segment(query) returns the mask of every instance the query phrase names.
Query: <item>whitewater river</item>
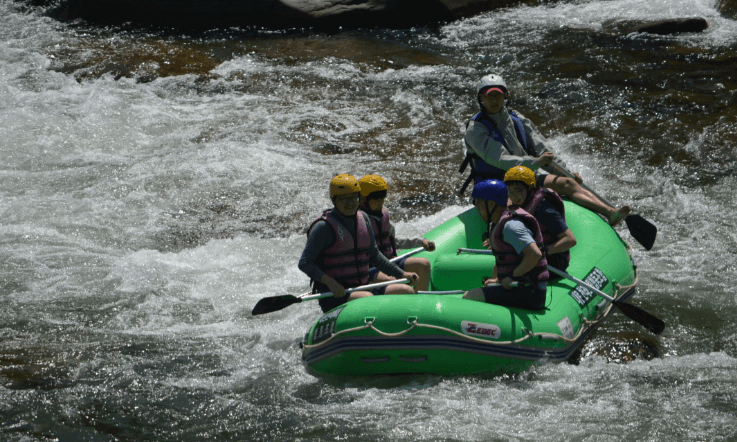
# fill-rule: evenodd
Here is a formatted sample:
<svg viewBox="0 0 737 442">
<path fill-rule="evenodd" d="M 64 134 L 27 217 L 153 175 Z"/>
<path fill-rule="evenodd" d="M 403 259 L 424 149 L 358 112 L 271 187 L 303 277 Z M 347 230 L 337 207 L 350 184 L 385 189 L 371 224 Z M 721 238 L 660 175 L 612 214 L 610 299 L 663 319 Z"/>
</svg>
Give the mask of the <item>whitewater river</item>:
<svg viewBox="0 0 737 442">
<path fill-rule="evenodd" d="M 60 21 L 12 0 L 0 0 L 0 441 L 716 441 L 737 440 L 737 301 L 734 290 L 736 267 L 737 24 L 709 0 L 586 0 L 510 8 L 431 28 L 316 33 L 300 30 L 274 32 L 237 29 L 195 31 L 142 29 Z M 475 112 L 473 84 L 489 71 L 503 73 L 512 91 L 511 106 L 535 121 L 571 169 L 579 171 L 590 186 L 616 204 L 628 203 L 660 229 L 653 251 L 644 251 L 622 226 L 617 230 L 631 245 L 640 270 L 639 291 L 631 302 L 667 322 L 665 333 L 656 337 L 621 314 L 615 314 L 584 347 L 578 364 L 540 365 L 520 374 L 471 377 L 409 377 L 351 380 L 319 379 L 305 372 L 297 343 L 321 312 L 316 302 L 295 305 L 276 313 L 253 317 L 250 309 L 264 296 L 308 291 L 308 280 L 297 268 L 306 226 L 328 204 L 327 183 L 337 173 L 381 173 L 392 185 L 388 202 L 400 235 L 419 235 L 470 206 L 459 197 L 462 123 Z M 703 16 L 711 25 L 703 33 L 672 36 L 622 35 L 609 29 L 616 20 L 673 18 Z"/>
</svg>

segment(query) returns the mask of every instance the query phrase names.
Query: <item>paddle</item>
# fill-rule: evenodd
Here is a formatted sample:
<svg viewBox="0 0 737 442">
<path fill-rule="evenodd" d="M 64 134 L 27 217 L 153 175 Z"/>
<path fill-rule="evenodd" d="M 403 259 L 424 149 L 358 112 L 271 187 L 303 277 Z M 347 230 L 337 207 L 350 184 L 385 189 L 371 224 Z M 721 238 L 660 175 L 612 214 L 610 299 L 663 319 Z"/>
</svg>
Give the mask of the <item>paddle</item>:
<svg viewBox="0 0 737 442">
<path fill-rule="evenodd" d="M 665 326 L 664 322 L 647 312 L 633 305 L 615 299 L 606 293 L 575 277 L 569 274 L 551 266 L 547 266 L 548 270 L 572 281 L 590 290 L 611 302 L 622 311 L 622 313 L 645 327 L 656 335 L 662 333 Z M 463 252 L 481 254 L 492 254 L 492 250 L 478 249 L 458 248 L 458 254 Z"/>
<path fill-rule="evenodd" d="M 443 295 L 460 294 L 464 294 L 469 290 L 449 290 L 447 291 L 417 291 L 416 294 L 424 295 L 422 294 L 431 295 Z M 518 282 L 513 282 L 509 285 L 512 287 L 518 287 Z M 502 284 L 491 284 L 484 287 L 498 286 L 502 286 Z"/>
<path fill-rule="evenodd" d="M 623 218 L 632 236 L 647 250 L 651 250 L 655 241 L 657 233 L 657 227 L 653 224 L 638 214 L 631 214 Z M 575 179 L 572 173 L 554 161 L 550 164 L 556 172 L 560 175 Z M 604 203 L 614 208 L 614 206 L 583 183 L 582 187 L 590 192 Z"/>
<path fill-rule="evenodd" d="M 457 254 L 466 253 L 478 254 L 493 255 L 493 251 L 492 250 L 484 249 L 476 249 L 464 248 L 460 248 L 457 250 Z"/>
<path fill-rule="evenodd" d="M 592 291 L 611 302 L 623 312 L 627 316 L 645 327 L 656 335 L 661 334 L 665 327 L 664 322 L 647 312 L 635 306 L 615 299 L 604 292 L 594 287 L 589 284 L 570 275 L 565 272 L 548 265 L 548 270 L 572 281 Z"/>
<path fill-rule="evenodd" d="M 258 301 L 252 311 L 252 315 L 257 315 L 277 311 L 304 300 L 309 300 L 332 296 L 332 293 L 328 292 L 321 294 L 312 295 L 308 292 L 298 297 L 293 295 L 280 295 L 264 298 Z M 424 247 L 419 247 L 392 259 L 389 262 L 396 262 L 400 260 L 411 256 L 424 250 Z M 364 285 L 363 289 L 368 289 L 381 287 L 381 285 L 369 287 Z M 347 293 L 352 291 L 361 290 L 362 288 L 347 289 Z M 380 284 L 388 285 L 399 282 L 397 281 L 391 281 L 386 284 L 382 283 Z M 319 295 L 326 295 L 324 296 L 317 296 Z"/>
<path fill-rule="evenodd" d="M 252 310 L 252 315 L 258 315 L 277 311 L 285 308 L 293 304 L 318 299 L 334 296 L 333 292 L 326 292 L 297 297 L 289 294 L 264 298 L 260 300 Z M 346 290 L 346 294 L 357 291 L 370 290 L 394 284 L 407 283 L 409 279 L 401 279 L 371 284 L 348 289 Z"/>
<path fill-rule="evenodd" d="M 390 263 L 391 261 L 393 263 L 416 254 L 420 252 L 425 250 L 424 247 L 419 247 L 417 248 L 412 250 L 394 258 L 390 259 Z"/>
<path fill-rule="evenodd" d="M 417 291 L 416 294 L 433 295 L 443 295 L 458 294 L 462 294 L 466 292 L 465 290 L 450 290 L 448 291 Z"/>
</svg>

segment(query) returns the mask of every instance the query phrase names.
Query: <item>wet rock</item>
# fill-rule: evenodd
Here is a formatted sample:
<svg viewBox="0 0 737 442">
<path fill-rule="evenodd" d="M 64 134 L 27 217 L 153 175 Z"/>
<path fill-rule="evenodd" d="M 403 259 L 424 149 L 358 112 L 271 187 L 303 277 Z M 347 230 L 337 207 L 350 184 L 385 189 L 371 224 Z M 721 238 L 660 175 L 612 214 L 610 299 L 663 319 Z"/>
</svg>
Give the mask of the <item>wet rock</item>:
<svg viewBox="0 0 737 442">
<path fill-rule="evenodd" d="M 737 19 L 737 0 L 719 0 L 717 5 L 717 9 L 724 17 L 732 19 Z"/>
<path fill-rule="evenodd" d="M 698 17 L 693 17 L 689 18 L 682 18 L 647 21 L 620 21 L 604 24 L 605 30 L 622 34 L 639 33 L 646 33 L 664 35 L 693 32 L 701 32 L 708 28 L 708 23 L 704 18 Z"/>
<path fill-rule="evenodd" d="M 380 26 L 395 27 L 405 27 L 423 25 L 453 20 L 474 15 L 484 11 L 524 3 L 525 0 L 66 0 L 64 5 L 56 15 L 62 18 L 72 18 L 76 16 L 87 18 L 120 21 L 170 23 L 207 26 L 214 23 L 247 26 L 251 25 L 276 28 L 305 27 L 330 28 L 354 28 Z"/>
</svg>

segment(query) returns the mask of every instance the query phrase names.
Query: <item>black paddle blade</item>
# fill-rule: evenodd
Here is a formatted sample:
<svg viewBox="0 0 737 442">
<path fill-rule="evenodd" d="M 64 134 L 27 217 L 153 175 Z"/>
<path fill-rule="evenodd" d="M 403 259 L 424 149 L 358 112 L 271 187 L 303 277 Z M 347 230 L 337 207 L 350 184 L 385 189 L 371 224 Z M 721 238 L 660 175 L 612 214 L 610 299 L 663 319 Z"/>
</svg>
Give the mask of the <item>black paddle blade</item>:
<svg viewBox="0 0 737 442">
<path fill-rule="evenodd" d="M 620 309 L 625 315 L 646 328 L 654 334 L 659 335 L 665 329 L 665 323 L 661 320 L 655 317 L 649 313 L 633 305 L 615 300 L 614 305 Z"/>
<path fill-rule="evenodd" d="M 657 233 L 657 228 L 655 225 L 648 221 L 638 214 L 632 214 L 625 217 L 625 222 L 631 234 L 646 250 L 651 250 L 655 241 Z"/>
<path fill-rule="evenodd" d="M 252 315 L 258 315 L 277 311 L 285 308 L 295 303 L 301 302 L 300 299 L 292 295 L 287 294 L 285 295 L 275 296 L 264 298 L 258 301 L 252 311 Z"/>
</svg>

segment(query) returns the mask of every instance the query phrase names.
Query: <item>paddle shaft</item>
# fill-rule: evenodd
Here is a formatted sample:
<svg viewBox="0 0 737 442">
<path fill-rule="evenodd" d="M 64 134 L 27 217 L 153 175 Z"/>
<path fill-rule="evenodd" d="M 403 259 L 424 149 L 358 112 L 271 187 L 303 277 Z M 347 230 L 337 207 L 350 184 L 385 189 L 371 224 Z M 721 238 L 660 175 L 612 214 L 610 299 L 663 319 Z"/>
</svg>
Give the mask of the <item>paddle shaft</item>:
<svg viewBox="0 0 737 442">
<path fill-rule="evenodd" d="M 466 292 L 467 291 L 461 290 L 450 290 L 446 291 L 417 291 L 416 294 L 425 295 L 441 295 L 458 294 L 462 294 Z"/>
<path fill-rule="evenodd" d="M 467 253 L 480 254 L 489 255 L 493 255 L 493 251 L 492 250 L 482 249 L 458 248 L 457 254 L 460 254 L 464 252 Z"/>
<path fill-rule="evenodd" d="M 622 301 L 619 301 L 602 291 L 579 279 L 563 271 L 548 265 L 547 267 L 549 271 L 557 274 L 574 282 L 578 285 L 587 288 L 610 302 L 615 306 L 620 309 L 620 311 L 631 319 L 640 324 L 655 334 L 661 334 L 665 327 L 665 323 L 658 318 L 640 308 Z M 490 250 L 459 248 L 458 251 L 459 254 L 463 252 L 481 254 L 490 254 Z"/>
<path fill-rule="evenodd" d="M 401 284 L 410 282 L 409 279 L 404 279 L 394 280 L 371 284 L 366 285 L 348 289 L 346 290 L 346 294 L 357 291 L 369 291 L 374 289 L 383 287 L 388 286 L 394 284 Z M 299 302 L 330 297 L 335 295 L 331 292 L 325 292 L 323 293 L 314 294 L 298 298 Z"/>
<path fill-rule="evenodd" d="M 419 247 L 417 248 L 412 250 L 394 258 L 390 259 L 390 262 L 394 263 L 405 258 L 407 258 L 425 250 L 424 247 Z"/>
<path fill-rule="evenodd" d="M 563 271 L 548 265 L 548 270 L 572 281 L 577 283 L 577 284 L 586 288 L 596 293 L 603 298 L 604 298 L 611 302 L 617 302 L 613 297 L 600 290 L 581 280 Z"/>
<path fill-rule="evenodd" d="M 583 281 L 571 275 L 556 268 L 552 267 L 548 265 L 547 267 L 549 271 L 551 271 L 576 283 L 593 291 L 611 302 L 616 301 L 613 297 Z M 492 250 L 479 249 L 459 248 L 458 251 L 459 255 L 462 252 L 480 254 L 493 254 Z"/>
<path fill-rule="evenodd" d="M 315 299 L 319 299 L 335 295 L 330 292 L 325 292 L 312 295 L 297 297 L 287 294 L 288 295 L 275 296 L 263 298 L 257 302 L 252 311 L 253 316 L 281 310 L 293 304 Z M 348 289 L 346 293 L 364 290 L 370 290 L 393 284 L 405 283 L 410 281 L 407 279 L 396 280 L 366 285 Z"/>
<path fill-rule="evenodd" d="M 661 333 L 665 327 L 665 323 L 658 318 L 640 308 L 622 301 L 619 301 L 590 285 L 570 275 L 565 272 L 548 265 L 548 270 L 577 283 L 579 285 L 589 289 L 611 302 L 615 306 L 625 315 L 657 335 Z"/>
<path fill-rule="evenodd" d="M 425 250 L 424 247 L 419 247 L 389 260 L 390 262 L 395 263 L 405 258 L 407 258 Z M 313 294 L 311 292 L 307 292 L 297 297 L 300 299 L 302 299 L 311 295 Z"/>
</svg>

